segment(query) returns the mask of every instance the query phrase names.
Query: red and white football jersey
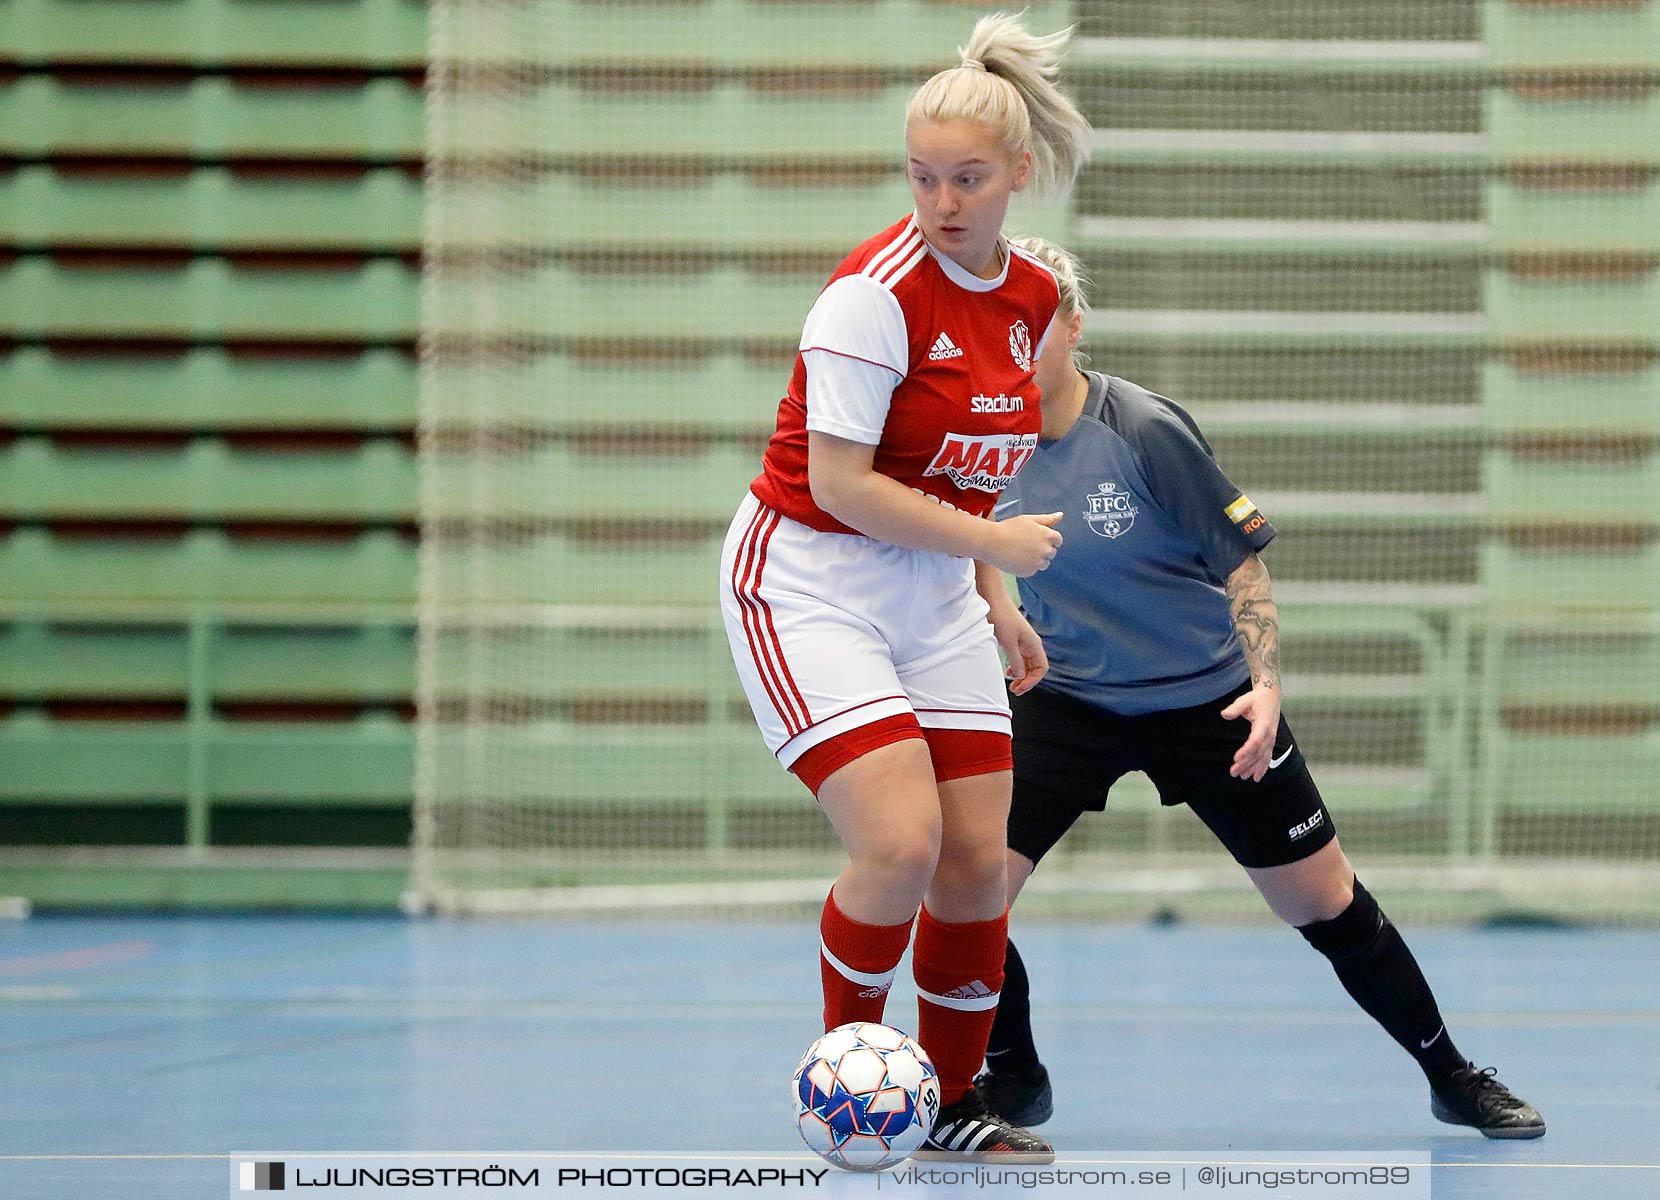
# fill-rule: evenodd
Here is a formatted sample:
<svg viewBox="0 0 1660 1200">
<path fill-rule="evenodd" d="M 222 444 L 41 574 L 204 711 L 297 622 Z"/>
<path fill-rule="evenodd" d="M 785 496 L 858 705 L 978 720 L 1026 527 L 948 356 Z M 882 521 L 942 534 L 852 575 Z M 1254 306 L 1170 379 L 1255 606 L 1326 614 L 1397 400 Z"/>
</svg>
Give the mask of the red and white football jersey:
<svg viewBox="0 0 1660 1200">
<path fill-rule="evenodd" d="M 765 505 L 821 532 L 858 533 L 814 504 L 808 483 L 807 433 L 811 429 L 876 447 L 873 468 L 924 494 L 980 517 L 1035 451 L 1042 417 L 1032 369 L 1059 305 L 1058 284 L 1041 261 L 1004 242 L 1005 268 L 995 280 L 980 279 L 929 247 L 910 216 L 857 248 L 838 268 L 806 319 L 793 374 L 752 492 Z"/>
</svg>

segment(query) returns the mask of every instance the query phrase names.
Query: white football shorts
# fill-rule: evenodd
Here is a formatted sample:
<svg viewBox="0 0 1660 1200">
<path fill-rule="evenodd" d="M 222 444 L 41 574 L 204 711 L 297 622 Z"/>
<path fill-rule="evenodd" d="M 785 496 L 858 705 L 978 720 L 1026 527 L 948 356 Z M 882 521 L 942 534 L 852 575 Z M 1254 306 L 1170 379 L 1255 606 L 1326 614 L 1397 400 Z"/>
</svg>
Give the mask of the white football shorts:
<svg viewBox="0 0 1660 1200">
<path fill-rule="evenodd" d="M 923 729 L 975 730 L 1010 735 L 1010 717 L 1001 662 L 986 603 L 975 589 L 973 560 L 902 547 L 863 536 L 820 532 L 780 514 L 747 494 L 728 531 L 722 555 L 720 589 L 725 626 L 739 676 L 766 743 L 786 769 L 810 748 L 861 726 L 910 713 Z"/>
</svg>

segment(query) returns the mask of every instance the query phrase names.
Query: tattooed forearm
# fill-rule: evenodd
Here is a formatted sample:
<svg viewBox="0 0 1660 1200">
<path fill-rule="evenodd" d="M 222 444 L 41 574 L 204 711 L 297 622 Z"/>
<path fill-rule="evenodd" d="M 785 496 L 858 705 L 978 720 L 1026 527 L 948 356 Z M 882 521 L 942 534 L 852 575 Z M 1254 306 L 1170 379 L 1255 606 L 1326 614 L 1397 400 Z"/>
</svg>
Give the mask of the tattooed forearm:
<svg viewBox="0 0 1660 1200">
<path fill-rule="evenodd" d="M 1266 568 L 1258 557 L 1252 554 L 1230 575 L 1224 587 L 1235 629 L 1251 672 L 1253 687 L 1279 688 L 1278 614 L 1271 592 L 1271 582 Z"/>
</svg>

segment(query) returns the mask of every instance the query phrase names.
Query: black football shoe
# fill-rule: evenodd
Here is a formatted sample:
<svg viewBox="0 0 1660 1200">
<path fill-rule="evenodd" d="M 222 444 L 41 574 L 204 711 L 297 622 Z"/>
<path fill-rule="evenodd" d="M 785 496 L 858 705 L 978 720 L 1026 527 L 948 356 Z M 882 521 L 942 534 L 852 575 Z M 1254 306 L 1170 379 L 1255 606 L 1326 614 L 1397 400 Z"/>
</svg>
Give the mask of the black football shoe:
<svg viewBox="0 0 1660 1200">
<path fill-rule="evenodd" d="M 1043 1165 L 1054 1162 L 1055 1153 L 1051 1145 L 1038 1136 L 1005 1120 L 992 1111 L 977 1090 L 970 1090 L 962 1099 L 942 1109 L 929 1136 L 914 1156 L 919 1159 L 1003 1163 L 1023 1165 Z"/>
<path fill-rule="evenodd" d="M 1025 1127 L 1038 1126 L 1053 1116 L 1053 1095 L 1049 1075 L 1045 1067 L 1040 1064 L 1029 1071 L 986 1071 L 975 1079 L 975 1088 L 982 1096 L 990 1110 L 1016 1126 Z"/>
<path fill-rule="evenodd" d="M 1444 1123 L 1474 1127 L 1490 1139 L 1528 1139 L 1542 1137 L 1546 1131 L 1546 1125 L 1537 1110 L 1497 1080 L 1495 1068 L 1478 1069 L 1473 1062 L 1455 1072 L 1444 1088 L 1432 1088 L 1431 1113 Z"/>
</svg>

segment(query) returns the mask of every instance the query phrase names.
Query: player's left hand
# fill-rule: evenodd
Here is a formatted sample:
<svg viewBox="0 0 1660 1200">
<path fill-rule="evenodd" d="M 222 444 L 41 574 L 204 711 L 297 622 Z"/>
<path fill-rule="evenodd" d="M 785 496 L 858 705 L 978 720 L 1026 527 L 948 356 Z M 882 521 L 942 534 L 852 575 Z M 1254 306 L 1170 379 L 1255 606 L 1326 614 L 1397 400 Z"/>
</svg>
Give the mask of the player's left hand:
<svg viewBox="0 0 1660 1200">
<path fill-rule="evenodd" d="M 998 642 L 1008 660 L 1005 675 L 1010 682 L 1010 690 L 1016 695 L 1024 694 L 1039 682 L 1047 672 L 1048 663 L 1041 639 L 1021 612 L 1012 608 L 1008 611 L 993 616 L 992 621 Z"/>
<path fill-rule="evenodd" d="M 1257 686 L 1237 698 L 1221 711 L 1222 718 L 1232 720 L 1243 716 L 1249 719 L 1251 728 L 1248 738 L 1236 753 L 1229 771 L 1230 776 L 1260 782 L 1268 772 L 1280 718 L 1280 695 L 1277 687 L 1271 685 Z"/>
</svg>

